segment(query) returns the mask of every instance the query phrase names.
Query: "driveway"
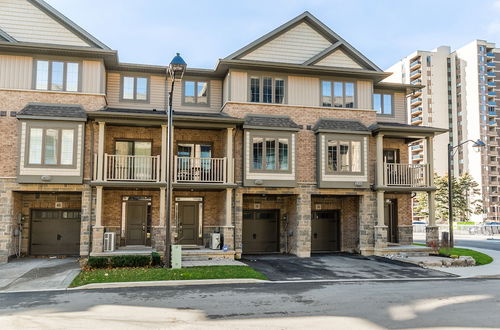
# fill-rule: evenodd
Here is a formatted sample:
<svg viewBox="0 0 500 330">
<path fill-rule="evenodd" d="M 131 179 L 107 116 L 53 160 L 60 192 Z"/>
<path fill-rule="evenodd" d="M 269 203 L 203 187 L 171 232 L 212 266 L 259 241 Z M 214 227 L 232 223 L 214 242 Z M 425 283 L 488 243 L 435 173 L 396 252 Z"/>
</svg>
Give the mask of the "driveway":
<svg viewBox="0 0 500 330">
<path fill-rule="evenodd" d="M 79 264 L 77 258 L 66 258 L 62 259 L 52 258 L 23 258 L 16 259 L 6 264 L 0 264 L 0 292 L 27 291 L 48 290 L 63 289 L 67 288 L 72 281 L 78 274 L 80 270 Z"/>
<path fill-rule="evenodd" d="M 310 258 L 300 258 L 292 256 L 278 255 L 258 255 L 244 256 L 242 261 L 248 265 L 261 272 L 273 281 L 308 280 L 336 280 L 369 279 L 408 279 L 423 278 L 456 277 L 453 275 L 435 270 L 425 269 L 415 265 L 391 260 L 385 258 L 372 256 L 368 257 L 350 254 L 326 254 L 324 255 L 314 255 Z"/>
</svg>

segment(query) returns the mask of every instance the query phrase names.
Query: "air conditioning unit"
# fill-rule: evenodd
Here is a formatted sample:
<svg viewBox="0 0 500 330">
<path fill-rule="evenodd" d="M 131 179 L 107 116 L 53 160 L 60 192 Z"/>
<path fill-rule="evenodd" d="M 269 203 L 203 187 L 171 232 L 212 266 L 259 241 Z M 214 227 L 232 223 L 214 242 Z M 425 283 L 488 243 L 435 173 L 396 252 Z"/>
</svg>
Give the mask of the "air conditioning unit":
<svg viewBox="0 0 500 330">
<path fill-rule="evenodd" d="M 115 250 L 115 236 L 116 238 L 115 232 L 105 232 L 104 235 L 104 252 L 111 252 Z"/>
<path fill-rule="evenodd" d="M 210 249 L 219 250 L 221 249 L 221 234 L 219 233 L 211 233 L 210 236 Z"/>
</svg>

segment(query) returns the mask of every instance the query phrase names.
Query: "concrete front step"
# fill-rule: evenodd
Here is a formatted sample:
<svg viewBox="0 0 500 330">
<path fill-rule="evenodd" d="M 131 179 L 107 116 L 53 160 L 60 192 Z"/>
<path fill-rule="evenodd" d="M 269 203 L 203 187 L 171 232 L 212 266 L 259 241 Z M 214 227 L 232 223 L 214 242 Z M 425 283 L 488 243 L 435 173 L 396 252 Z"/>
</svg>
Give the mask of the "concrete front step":
<svg viewBox="0 0 500 330">
<path fill-rule="evenodd" d="M 411 245 L 404 245 L 396 246 L 392 245 L 394 246 L 389 246 L 385 248 L 377 249 L 375 250 L 375 254 L 381 256 L 391 256 L 414 257 L 425 257 L 429 256 L 429 254 L 433 252 L 432 248 L 427 247 L 423 246 Z"/>
</svg>

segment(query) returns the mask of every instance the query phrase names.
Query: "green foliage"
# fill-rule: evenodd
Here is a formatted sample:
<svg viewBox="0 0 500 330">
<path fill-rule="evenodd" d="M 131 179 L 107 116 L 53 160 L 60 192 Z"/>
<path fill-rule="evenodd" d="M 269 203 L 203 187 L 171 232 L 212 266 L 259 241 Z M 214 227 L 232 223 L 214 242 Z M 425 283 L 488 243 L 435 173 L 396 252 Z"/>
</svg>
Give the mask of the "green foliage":
<svg viewBox="0 0 500 330">
<path fill-rule="evenodd" d="M 88 260 L 87 265 L 88 267 L 93 269 L 102 268 L 107 268 L 109 265 L 109 259 L 106 257 L 89 257 Z"/>
<path fill-rule="evenodd" d="M 479 184 L 467 173 L 458 178 L 453 177 L 452 185 L 453 189 L 453 216 L 454 220 L 468 221 L 473 214 L 481 214 L 483 211 L 482 201 L 480 195 Z M 442 220 L 448 220 L 448 176 L 439 176 L 435 175 L 435 179 L 434 183 L 437 189 L 435 195 L 436 217 Z M 416 203 L 413 211 L 417 215 L 424 217 L 428 217 L 428 202 L 426 193 L 418 193 L 415 198 Z"/>
<path fill-rule="evenodd" d="M 147 281 L 184 280 L 219 279 L 251 278 L 256 279 L 267 280 L 266 276 L 259 272 L 248 266 L 204 266 L 200 267 L 193 267 L 177 269 L 153 268 L 124 268 L 84 270 L 75 278 L 70 286 L 74 287 L 92 283 L 128 282 Z"/>
<path fill-rule="evenodd" d="M 162 260 L 160 254 L 156 252 L 152 252 L 151 259 L 151 265 L 154 266 L 161 266 L 162 264 Z"/>
<path fill-rule="evenodd" d="M 142 267 L 149 266 L 151 263 L 151 256 L 137 255 L 122 255 L 118 256 L 114 256 L 110 258 L 111 263 L 111 267 L 115 268 L 122 267 Z"/>
</svg>

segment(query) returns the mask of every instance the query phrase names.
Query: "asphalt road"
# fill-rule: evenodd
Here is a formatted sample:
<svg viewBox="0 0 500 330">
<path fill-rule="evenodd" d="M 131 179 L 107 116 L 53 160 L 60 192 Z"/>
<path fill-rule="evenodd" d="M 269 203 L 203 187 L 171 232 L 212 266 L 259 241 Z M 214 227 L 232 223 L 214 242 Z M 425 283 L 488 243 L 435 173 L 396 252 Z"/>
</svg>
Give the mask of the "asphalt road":
<svg viewBox="0 0 500 330">
<path fill-rule="evenodd" d="M 305 329 L 323 329 L 327 328 L 358 329 L 433 327 L 450 327 L 473 328 L 484 327 L 497 328 L 500 323 L 498 308 L 500 301 L 500 279 L 450 280 L 436 280 L 373 282 L 344 282 L 340 283 L 308 282 L 166 287 L 110 289 L 25 293 L 0 293 L 0 329 L 51 328 L 63 329 L 84 328 L 128 329 L 133 328 L 217 329 L 223 328 L 230 329 Z"/>
</svg>

